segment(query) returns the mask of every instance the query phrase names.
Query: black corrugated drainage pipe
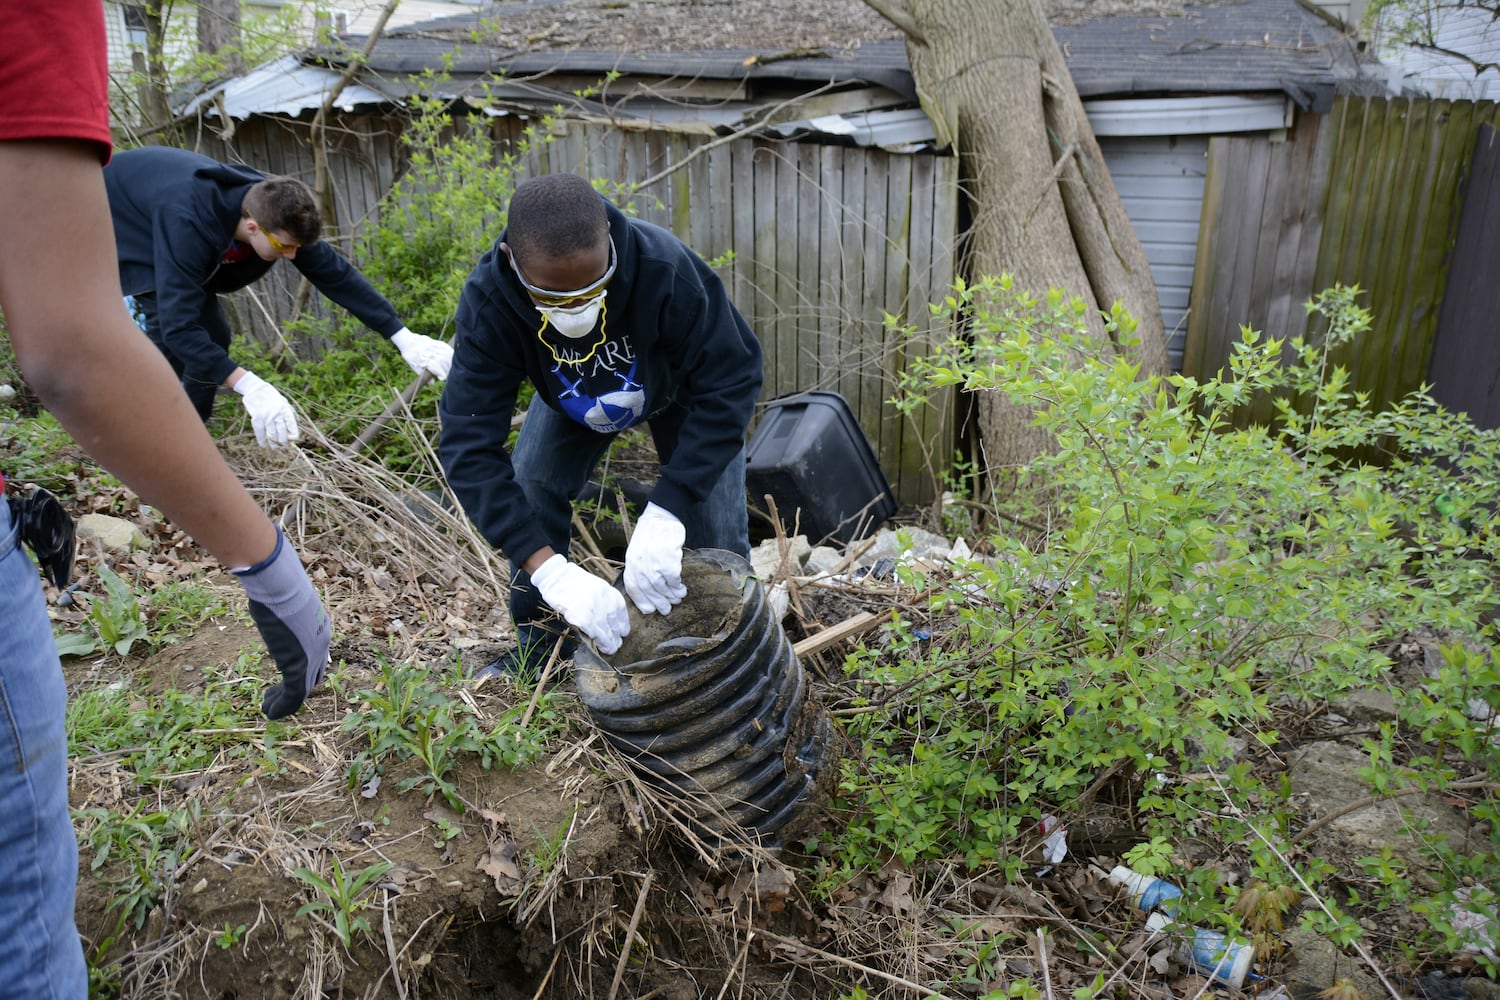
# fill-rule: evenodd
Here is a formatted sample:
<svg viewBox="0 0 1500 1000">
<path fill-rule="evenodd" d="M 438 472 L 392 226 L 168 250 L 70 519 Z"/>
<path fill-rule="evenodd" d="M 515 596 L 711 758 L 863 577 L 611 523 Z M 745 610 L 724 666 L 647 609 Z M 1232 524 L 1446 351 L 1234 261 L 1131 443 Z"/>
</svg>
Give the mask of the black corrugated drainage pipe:
<svg viewBox="0 0 1500 1000">
<path fill-rule="evenodd" d="M 584 643 L 574 657 L 574 674 L 581 699 L 606 738 L 625 755 L 641 778 L 653 786 L 678 794 L 688 803 L 695 822 L 723 840 L 779 848 L 778 836 L 808 800 L 828 766 L 830 721 L 808 694 L 805 674 L 748 561 L 727 550 L 685 550 L 682 576 L 688 595 L 667 615 L 640 615 L 630 602 L 631 631 L 615 654 L 606 658 Z"/>
</svg>

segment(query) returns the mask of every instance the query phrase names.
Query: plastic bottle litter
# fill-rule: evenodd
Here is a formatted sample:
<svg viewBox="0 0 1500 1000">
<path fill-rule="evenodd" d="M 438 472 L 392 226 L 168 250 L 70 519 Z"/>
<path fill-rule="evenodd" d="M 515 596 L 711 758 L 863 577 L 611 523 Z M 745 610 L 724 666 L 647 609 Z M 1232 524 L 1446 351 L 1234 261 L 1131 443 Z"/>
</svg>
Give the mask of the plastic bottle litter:
<svg viewBox="0 0 1500 1000">
<path fill-rule="evenodd" d="M 1155 877 L 1143 874 L 1125 866 L 1116 866 L 1106 875 L 1109 882 L 1124 889 L 1133 904 L 1142 911 L 1159 911 L 1169 916 L 1175 916 L 1183 892 L 1178 886 Z"/>
<path fill-rule="evenodd" d="M 1169 916 L 1161 912 L 1154 912 L 1147 918 L 1146 927 L 1155 934 L 1177 929 L 1185 936 L 1177 951 L 1179 960 L 1192 965 L 1205 974 L 1237 989 L 1241 987 L 1249 974 L 1254 958 L 1254 948 L 1250 943 L 1209 929 L 1174 924 Z"/>
</svg>

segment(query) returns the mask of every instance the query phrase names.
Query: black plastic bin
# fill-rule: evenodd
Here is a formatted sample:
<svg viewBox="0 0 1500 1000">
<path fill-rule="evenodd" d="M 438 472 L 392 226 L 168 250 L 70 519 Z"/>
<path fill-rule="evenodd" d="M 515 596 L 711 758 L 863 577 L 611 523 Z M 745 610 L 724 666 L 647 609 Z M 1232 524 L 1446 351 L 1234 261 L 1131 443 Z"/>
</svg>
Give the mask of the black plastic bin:
<svg viewBox="0 0 1500 1000">
<path fill-rule="evenodd" d="M 774 500 L 784 529 L 789 533 L 796 527 L 814 544 L 834 542 L 844 545 L 865 537 L 898 510 L 896 499 L 868 440 L 845 399 L 835 391 L 813 390 L 773 399 L 747 446 L 747 495 L 750 505 L 770 520 L 763 496 L 769 494 Z"/>
</svg>

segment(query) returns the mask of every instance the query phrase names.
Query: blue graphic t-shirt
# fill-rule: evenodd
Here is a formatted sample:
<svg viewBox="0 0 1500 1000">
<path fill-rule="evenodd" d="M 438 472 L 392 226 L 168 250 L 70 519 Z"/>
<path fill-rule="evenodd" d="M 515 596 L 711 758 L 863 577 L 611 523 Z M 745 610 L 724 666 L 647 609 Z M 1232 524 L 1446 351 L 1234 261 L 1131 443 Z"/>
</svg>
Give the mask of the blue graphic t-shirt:
<svg viewBox="0 0 1500 1000">
<path fill-rule="evenodd" d="M 548 375 L 562 410 L 574 421 L 599 433 L 613 433 L 637 424 L 645 418 L 645 388 L 636 378 L 638 366 L 634 350 L 627 338 L 610 338 L 602 327 L 597 336 L 559 343 L 549 329 L 537 334 L 551 354 L 554 364 Z"/>
</svg>

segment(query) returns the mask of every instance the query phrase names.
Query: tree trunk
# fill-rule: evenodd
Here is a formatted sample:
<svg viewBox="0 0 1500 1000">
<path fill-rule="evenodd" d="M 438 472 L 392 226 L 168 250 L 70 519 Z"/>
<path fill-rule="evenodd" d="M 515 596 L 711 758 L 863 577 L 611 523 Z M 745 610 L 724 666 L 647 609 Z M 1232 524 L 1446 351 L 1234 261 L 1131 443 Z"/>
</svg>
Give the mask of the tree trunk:
<svg viewBox="0 0 1500 1000">
<path fill-rule="evenodd" d="M 199 51 L 205 54 L 219 57 L 222 62 L 222 71 L 225 76 L 235 76 L 240 74 L 244 69 L 241 35 L 240 0 L 197 0 L 197 35 Z"/>
<path fill-rule="evenodd" d="M 1168 366 L 1160 308 L 1147 259 L 1110 178 L 1063 57 L 1038 0 L 866 0 L 907 35 L 907 53 L 921 104 L 935 126 L 939 143 L 955 148 L 974 221 L 966 239 L 966 271 L 972 275 L 1013 274 L 1017 286 L 1041 294 L 1054 287 L 1083 298 L 1092 308 L 1094 332 L 1102 339 L 1106 330 L 1098 314 L 1120 301 L 1138 321 L 1138 345 L 1125 349 L 1147 372 L 1166 373 Z M 1022 463 L 1047 449 L 1046 433 L 1029 426 L 1031 414 L 990 394 L 980 398 L 980 432 L 984 465 L 993 473 Z"/>
<path fill-rule="evenodd" d="M 150 3 L 141 8 L 147 31 L 147 47 L 143 60 L 138 53 L 133 57 L 133 67 L 141 79 L 139 98 L 146 125 L 143 131 L 157 138 L 171 124 L 171 114 L 167 96 L 169 86 L 164 58 L 165 28 L 161 3 Z"/>
</svg>

